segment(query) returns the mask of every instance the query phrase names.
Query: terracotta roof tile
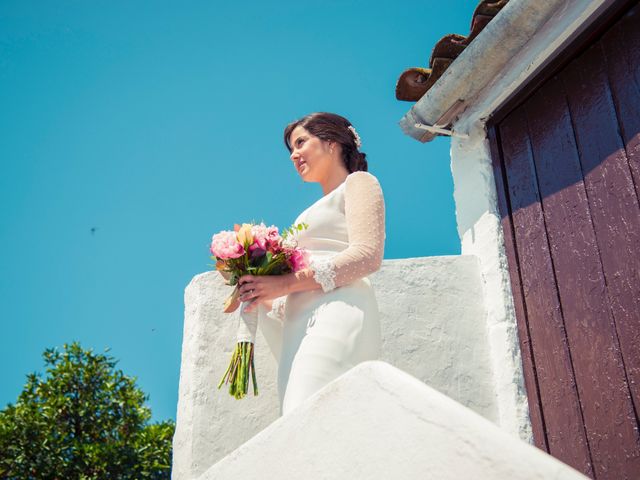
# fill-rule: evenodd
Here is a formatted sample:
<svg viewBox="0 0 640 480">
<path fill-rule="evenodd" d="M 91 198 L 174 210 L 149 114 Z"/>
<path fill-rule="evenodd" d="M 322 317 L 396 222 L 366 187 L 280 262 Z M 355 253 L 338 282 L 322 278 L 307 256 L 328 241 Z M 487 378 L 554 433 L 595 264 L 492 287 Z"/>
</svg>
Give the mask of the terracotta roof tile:
<svg viewBox="0 0 640 480">
<path fill-rule="evenodd" d="M 400 76 L 396 85 L 396 99 L 403 101 L 417 101 L 428 91 L 450 65 L 485 27 L 498 12 L 507 4 L 509 0 L 481 0 L 472 16 L 470 31 L 468 36 L 453 34 L 446 35 L 439 40 L 434 47 L 429 62 L 429 68 L 416 67 L 405 70 Z"/>
</svg>

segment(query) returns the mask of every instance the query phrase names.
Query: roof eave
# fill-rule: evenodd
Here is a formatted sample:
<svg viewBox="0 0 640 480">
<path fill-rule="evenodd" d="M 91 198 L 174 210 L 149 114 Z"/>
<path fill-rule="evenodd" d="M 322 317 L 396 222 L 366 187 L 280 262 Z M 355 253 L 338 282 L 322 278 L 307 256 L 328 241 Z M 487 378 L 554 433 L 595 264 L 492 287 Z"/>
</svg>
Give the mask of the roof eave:
<svg viewBox="0 0 640 480">
<path fill-rule="evenodd" d="M 503 71 L 506 66 L 555 13 L 577 2 L 570 0 L 546 0 L 542 2 L 527 0 L 511 0 L 487 25 L 456 59 L 429 90 L 418 100 L 399 122 L 402 129 L 406 134 L 422 142 L 431 141 L 437 134 L 425 130 L 415 124 L 446 128 L 460 115 L 474 98 Z"/>
</svg>

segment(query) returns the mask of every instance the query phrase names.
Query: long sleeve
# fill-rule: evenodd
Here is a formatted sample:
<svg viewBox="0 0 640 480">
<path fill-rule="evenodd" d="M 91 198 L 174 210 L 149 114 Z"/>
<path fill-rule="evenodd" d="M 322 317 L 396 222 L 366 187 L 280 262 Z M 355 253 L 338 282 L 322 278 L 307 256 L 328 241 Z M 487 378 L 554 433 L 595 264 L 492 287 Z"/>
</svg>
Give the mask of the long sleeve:
<svg viewBox="0 0 640 480">
<path fill-rule="evenodd" d="M 330 257 L 312 260 L 310 265 L 314 278 L 322 287 L 323 291 L 327 292 L 337 287 L 345 285 L 374 272 L 380 268 L 384 254 L 384 245 L 386 237 L 385 228 L 385 205 L 381 187 L 376 177 L 367 172 L 359 171 L 350 174 L 345 181 L 345 213 L 349 242 L 349 246 L 344 250 Z"/>
</svg>

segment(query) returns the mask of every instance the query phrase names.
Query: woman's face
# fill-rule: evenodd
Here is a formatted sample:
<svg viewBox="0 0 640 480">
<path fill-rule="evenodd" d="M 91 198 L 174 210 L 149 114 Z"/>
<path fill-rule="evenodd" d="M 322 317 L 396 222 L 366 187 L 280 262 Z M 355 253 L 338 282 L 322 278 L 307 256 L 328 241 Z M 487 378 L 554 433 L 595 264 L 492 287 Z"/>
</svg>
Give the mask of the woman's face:
<svg viewBox="0 0 640 480">
<path fill-rule="evenodd" d="M 289 143 L 291 147 L 291 153 L 290 157 L 293 162 L 296 169 L 304 181 L 309 182 L 318 182 L 328 177 L 328 173 L 332 167 L 333 161 L 328 142 L 323 141 L 319 138 L 311 134 L 304 127 L 298 126 L 291 132 L 289 139 Z"/>
</svg>

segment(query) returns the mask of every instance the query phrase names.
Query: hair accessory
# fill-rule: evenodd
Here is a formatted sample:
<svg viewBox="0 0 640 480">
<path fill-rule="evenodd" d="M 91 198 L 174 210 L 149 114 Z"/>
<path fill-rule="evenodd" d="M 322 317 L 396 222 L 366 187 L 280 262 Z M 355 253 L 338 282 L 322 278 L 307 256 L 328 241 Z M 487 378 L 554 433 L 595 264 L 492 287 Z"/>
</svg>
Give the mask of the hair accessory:
<svg viewBox="0 0 640 480">
<path fill-rule="evenodd" d="M 355 144 L 358 149 L 360 148 L 361 144 L 361 140 L 358 134 L 353 126 L 349 125 L 347 128 L 351 131 L 355 139 Z"/>
</svg>

